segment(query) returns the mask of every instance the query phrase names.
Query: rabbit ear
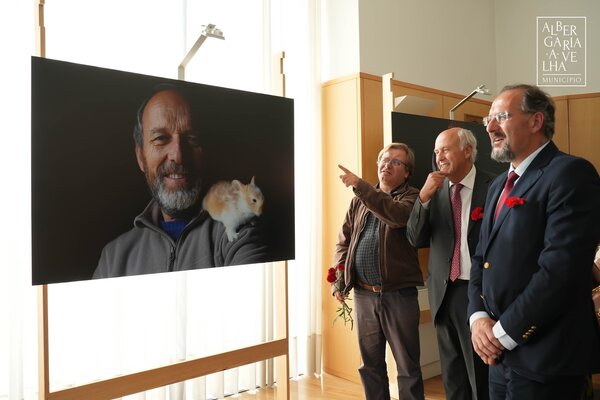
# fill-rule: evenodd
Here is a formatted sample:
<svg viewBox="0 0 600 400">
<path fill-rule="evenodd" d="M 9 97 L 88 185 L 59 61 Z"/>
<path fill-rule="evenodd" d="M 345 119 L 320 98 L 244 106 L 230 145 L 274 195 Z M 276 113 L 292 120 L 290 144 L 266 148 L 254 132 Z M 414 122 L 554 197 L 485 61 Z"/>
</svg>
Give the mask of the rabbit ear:
<svg viewBox="0 0 600 400">
<path fill-rule="evenodd" d="M 253 185 L 255 184 L 255 176 L 253 176 L 250 183 Z"/>
<path fill-rule="evenodd" d="M 236 189 L 241 189 L 242 185 L 240 181 L 236 179 L 232 181 L 232 186 Z"/>
</svg>

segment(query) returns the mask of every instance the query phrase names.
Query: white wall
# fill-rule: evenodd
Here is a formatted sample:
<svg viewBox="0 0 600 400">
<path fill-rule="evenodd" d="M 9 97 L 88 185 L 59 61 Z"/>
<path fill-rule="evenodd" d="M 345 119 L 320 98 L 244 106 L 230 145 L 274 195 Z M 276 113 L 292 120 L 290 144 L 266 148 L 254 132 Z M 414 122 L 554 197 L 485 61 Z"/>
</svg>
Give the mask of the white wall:
<svg viewBox="0 0 600 400">
<path fill-rule="evenodd" d="M 600 45 L 597 40 L 600 36 L 600 0 L 574 0 L 567 2 L 563 0 L 456 0 L 452 1 L 434 0 L 417 2 L 409 0 L 322 0 L 323 8 L 328 11 L 323 30 L 323 82 L 361 71 L 379 76 L 394 71 L 395 79 L 453 92 L 467 94 L 479 84 L 486 84 L 494 95 L 504 85 L 517 82 L 536 83 L 536 16 L 587 16 L 587 87 L 544 87 L 552 95 L 600 92 L 600 50 Z M 358 49 L 351 43 L 353 32 L 358 32 Z M 359 22 L 358 28 L 354 27 L 355 12 Z M 490 100 L 494 97 L 478 96 Z M 356 56 L 360 61 L 357 69 Z"/>
<path fill-rule="evenodd" d="M 393 71 L 395 79 L 449 91 L 468 94 L 478 85 L 483 84 L 494 89 L 496 75 L 495 62 L 493 0 L 420 1 L 400 0 L 363 0 L 359 2 L 360 34 L 360 71 L 380 75 Z"/>
<path fill-rule="evenodd" d="M 340 77 L 346 76 L 354 73 L 361 72 L 359 53 L 359 37 L 358 0 L 322 0 L 321 5 L 321 56 L 322 60 L 321 75 L 321 81 L 325 82 Z"/>
<path fill-rule="evenodd" d="M 596 0 L 530 0 L 526 1 L 514 0 L 496 0 L 495 8 L 496 30 L 496 50 L 497 82 L 500 87 L 506 84 L 519 82 L 536 83 L 536 17 L 553 16 L 587 16 L 587 87 L 544 87 L 543 89 L 553 96 L 570 94 L 600 92 L 600 44 L 598 40 L 600 36 L 600 1 Z"/>
</svg>

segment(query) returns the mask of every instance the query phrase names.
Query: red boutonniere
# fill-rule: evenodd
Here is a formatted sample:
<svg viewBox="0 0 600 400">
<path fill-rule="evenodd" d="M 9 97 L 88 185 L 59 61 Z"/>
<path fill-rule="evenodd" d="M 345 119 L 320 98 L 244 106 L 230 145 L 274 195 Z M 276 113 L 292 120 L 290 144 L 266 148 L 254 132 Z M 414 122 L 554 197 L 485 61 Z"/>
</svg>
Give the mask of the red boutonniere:
<svg viewBox="0 0 600 400">
<path fill-rule="evenodd" d="M 509 208 L 513 208 L 513 207 L 525 204 L 525 198 L 517 197 L 508 197 L 505 201 L 506 206 Z"/>
<path fill-rule="evenodd" d="M 483 218 L 483 208 L 481 207 L 477 207 L 473 209 L 471 213 L 471 218 L 473 221 L 477 221 Z"/>
<path fill-rule="evenodd" d="M 349 299 L 347 293 L 344 293 L 344 288 L 345 284 L 344 279 L 344 270 L 345 268 L 343 264 L 338 264 L 337 266 L 329 268 L 326 279 L 328 283 L 334 285 L 336 290 L 343 294 L 345 300 Z M 344 325 L 349 324 L 352 331 L 353 325 L 352 308 L 348 306 L 348 305 L 345 301 L 341 306 L 337 308 L 336 312 L 336 316 L 333 322 L 334 324 L 339 317 L 344 321 Z"/>
</svg>

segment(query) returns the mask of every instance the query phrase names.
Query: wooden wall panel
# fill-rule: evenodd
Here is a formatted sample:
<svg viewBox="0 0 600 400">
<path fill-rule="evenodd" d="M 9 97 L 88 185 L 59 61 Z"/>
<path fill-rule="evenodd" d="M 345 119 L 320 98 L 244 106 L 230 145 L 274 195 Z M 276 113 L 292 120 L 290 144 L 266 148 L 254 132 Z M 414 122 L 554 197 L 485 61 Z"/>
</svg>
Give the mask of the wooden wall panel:
<svg viewBox="0 0 600 400">
<path fill-rule="evenodd" d="M 592 162 L 598 171 L 600 171 L 600 136 L 599 132 L 600 120 L 600 93 L 593 97 L 579 97 L 575 96 L 569 99 L 568 115 L 569 129 L 569 143 L 571 154 L 585 158 Z"/>
<path fill-rule="evenodd" d="M 325 372 L 359 383 L 360 379 L 357 370 L 361 363 L 356 341 L 356 333 L 339 320 L 333 325 L 336 310 L 339 304 L 331 295 L 330 288 L 325 281 L 327 269 L 332 266 L 335 243 L 348 206 L 353 196 L 351 190 L 345 187 L 339 179 L 340 171 L 337 165 L 341 164 L 360 175 L 361 171 L 361 144 L 360 81 L 358 76 L 343 80 L 339 80 L 324 86 L 322 91 L 323 129 L 323 243 L 322 294 L 323 330 L 322 334 L 323 354 L 323 368 Z M 350 307 L 354 306 L 352 301 L 349 301 Z"/>
<path fill-rule="evenodd" d="M 555 99 L 555 132 L 553 138 L 553 140 L 559 149 L 564 152 L 570 153 L 569 134 L 569 124 L 568 99 L 561 99 L 559 100 Z"/>
<path fill-rule="evenodd" d="M 363 179 L 373 184 L 378 183 L 377 167 L 376 163 L 379 152 L 383 146 L 383 129 L 382 108 L 383 104 L 381 80 L 377 80 L 366 78 L 361 79 L 362 127 L 362 145 L 363 149 L 362 160 Z"/>
</svg>

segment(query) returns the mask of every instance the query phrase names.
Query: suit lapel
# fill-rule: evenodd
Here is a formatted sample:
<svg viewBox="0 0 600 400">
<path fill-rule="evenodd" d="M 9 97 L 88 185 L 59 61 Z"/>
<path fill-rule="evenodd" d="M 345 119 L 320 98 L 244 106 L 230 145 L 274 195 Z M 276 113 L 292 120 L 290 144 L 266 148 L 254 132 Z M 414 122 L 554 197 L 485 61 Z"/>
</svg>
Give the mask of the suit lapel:
<svg viewBox="0 0 600 400">
<path fill-rule="evenodd" d="M 471 217 L 471 214 L 476 207 L 484 208 L 487 191 L 487 187 L 489 183 L 490 178 L 482 173 L 476 170 L 476 172 L 472 196 L 471 203 L 469 211 L 468 236 L 478 221 L 474 221 Z"/>
<path fill-rule="evenodd" d="M 449 180 L 446 178 L 442 187 L 440 191 L 440 198 L 444 201 L 440 201 L 441 207 L 441 215 L 448 215 L 451 217 L 446 219 L 446 220 L 451 232 L 454 232 L 453 213 L 451 203 L 450 193 L 449 186 Z"/>
<path fill-rule="evenodd" d="M 509 196 L 512 197 L 525 197 L 526 193 L 530 190 L 543 174 L 545 168 L 556 154 L 559 150 L 554 143 L 550 142 L 534 159 L 521 177 L 517 181 Z M 501 210 L 495 223 L 493 221 L 493 211 L 491 217 L 491 232 L 488 244 L 492 241 L 511 209 L 505 206 Z M 498 186 L 494 190 L 494 196 L 495 202 L 490 205 L 492 206 L 496 204 L 508 176 L 505 173 L 504 178 Z"/>
<path fill-rule="evenodd" d="M 495 207 L 498 201 L 499 197 L 507 179 L 507 173 L 504 172 L 501 179 L 498 179 L 493 182 L 489 189 L 488 198 L 490 200 L 484 212 L 484 221 L 482 229 L 488 236 L 487 242 L 485 244 L 484 255 L 487 251 L 487 249 L 491 244 L 494 238 L 499 225 L 494 223 Z"/>
<path fill-rule="evenodd" d="M 510 193 L 510 197 L 523 197 L 527 192 L 543 174 L 543 172 L 541 169 L 531 170 L 531 168 L 528 168 L 521 178 L 520 177 L 514 187 Z M 510 211 L 511 209 L 505 205 L 501 210 L 495 223 L 495 226 L 501 226 L 504 220 Z"/>
</svg>

